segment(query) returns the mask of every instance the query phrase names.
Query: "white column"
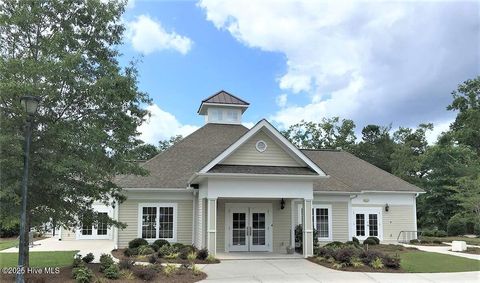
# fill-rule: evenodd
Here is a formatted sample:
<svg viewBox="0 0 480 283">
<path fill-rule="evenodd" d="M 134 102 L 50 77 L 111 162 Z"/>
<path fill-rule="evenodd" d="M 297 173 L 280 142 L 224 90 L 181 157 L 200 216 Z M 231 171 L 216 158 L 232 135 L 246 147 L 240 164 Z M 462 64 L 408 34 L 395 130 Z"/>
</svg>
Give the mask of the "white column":
<svg viewBox="0 0 480 283">
<path fill-rule="evenodd" d="M 205 244 L 203 240 L 205 238 L 204 235 L 204 220 L 203 222 L 205 212 L 204 209 L 204 199 L 199 197 L 198 199 L 197 206 L 197 225 L 196 246 L 200 249 L 205 247 Z"/>
<path fill-rule="evenodd" d="M 207 201 L 207 212 L 208 210 L 207 219 L 207 247 L 210 254 L 215 255 L 216 253 L 216 231 L 217 209 L 217 199 L 215 198 L 208 198 Z"/>
<path fill-rule="evenodd" d="M 304 210 L 303 241 L 303 251 L 304 257 L 314 256 L 313 255 L 313 233 L 312 212 L 312 200 L 310 199 L 304 199 L 304 206 L 303 204 Z"/>
</svg>

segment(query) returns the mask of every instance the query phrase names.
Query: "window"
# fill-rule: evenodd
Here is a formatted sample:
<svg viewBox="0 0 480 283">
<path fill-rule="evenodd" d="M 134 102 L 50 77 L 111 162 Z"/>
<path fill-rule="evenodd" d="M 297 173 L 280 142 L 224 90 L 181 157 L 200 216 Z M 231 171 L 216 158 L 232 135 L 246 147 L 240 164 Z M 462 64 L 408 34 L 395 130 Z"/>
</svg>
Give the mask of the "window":
<svg viewBox="0 0 480 283">
<path fill-rule="evenodd" d="M 237 122 L 238 120 L 238 111 L 234 110 L 227 110 L 226 114 L 227 114 L 226 120 L 229 122 Z"/>
<path fill-rule="evenodd" d="M 92 235 L 93 231 L 93 228 L 91 223 L 86 221 L 87 222 L 82 222 L 82 232 L 81 230 L 82 235 Z"/>
<path fill-rule="evenodd" d="M 313 226 L 317 231 L 317 236 L 319 240 L 324 241 L 328 241 L 332 240 L 332 210 L 331 205 L 312 205 L 312 220 Z M 298 223 L 303 223 L 303 206 L 299 204 L 298 209 Z"/>
<path fill-rule="evenodd" d="M 108 214 L 104 212 L 100 213 L 98 213 L 99 215 L 99 221 L 97 231 L 97 235 L 107 235 L 108 229 L 106 222 L 107 217 L 108 219 Z"/>
<path fill-rule="evenodd" d="M 262 152 L 264 152 L 267 148 L 267 143 L 262 140 L 260 140 L 256 142 L 256 147 L 257 151 Z"/>
<path fill-rule="evenodd" d="M 217 121 L 218 122 L 223 120 L 222 110 L 218 109 L 210 109 L 209 114 L 209 120 L 213 121 Z"/>
<path fill-rule="evenodd" d="M 378 237 L 378 214 L 369 214 L 369 235 L 372 236 Z"/>
<path fill-rule="evenodd" d="M 356 214 L 356 236 L 365 236 L 365 214 Z"/>
<path fill-rule="evenodd" d="M 146 239 L 166 239 L 172 241 L 176 241 L 176 204 L 164 204 L 160 203 L 154 204 L 139 204 L 139 224 L 139 237 Z"/>
</svg>

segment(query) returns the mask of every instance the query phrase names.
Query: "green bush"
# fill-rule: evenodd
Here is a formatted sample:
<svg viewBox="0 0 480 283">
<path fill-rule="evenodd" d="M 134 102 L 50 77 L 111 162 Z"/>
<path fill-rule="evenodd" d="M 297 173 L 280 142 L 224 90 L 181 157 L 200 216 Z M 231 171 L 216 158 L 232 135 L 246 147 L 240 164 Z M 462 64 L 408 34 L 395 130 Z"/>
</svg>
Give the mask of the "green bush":
<svg viewBox="0 0 480 283">
<path fill-rule="evenodd" d="M 208 249 L 204 248 L 200 250 L 197 253 L 197 259 L 200 260 L 205 260 L 207 259 L 209 254 Z"/>
<path fill-rule="evenodd" d="M 153 269 L 149 268 L 137 268 L 139 269 L 135 269 L 134 272 L 135 276 L 145 281 L 151 281 L 156 277 L 157 273 L 157 271 Z"/>
<path fill-rule="evenodd" d="M 380 243 L 380 241 L 378 237 L 368 237 L 366 240 L 372 239 L 371 240 L 375 241 L 375 242 L 378 246 Z"/>
<path fill-rule="evenodd" d="M 334 241 L 329 243 L 323 246 L 326 248 L 330 248 L 334 249 L 341 248 L 345 247 L 345 244 L 339 241 Z"/>
<path fill-rule="evenodd" d="M 167 240 L 161 239 L 154 241 L 153 245 L 155 245 L 159 248 L 160 248 L 165 245 L 170 245 L 170 244 Z"/>
<path fill-rule="evenodd" d="M 435 235 L 435 230 L 424 229 L 424 231 L 423 229 L 421 235 L 427 237 L 434 237 Z"/>
<path fill-rule="evenodd" d="M 87 255 L 82 258 L 83 262 L 87 263 L 91 263 L 94 259 L 94 255 L 92 253 L 88 253 Z"/>
<path fill-rule="evenodd" d="M 462 215 L 457 214 L 450 218 L 450 219 L 447 224 L 447 232 L 449 236 L 453 236 L 464 235 L 466 230 L 466 224 L 465 220 Z"/>
<path fill-rule="evenodd" d="M 153 254 L 155 251 L 151 246 L 147 245 L 143 245 L 139 247 L 138 248 L 138 254 L 141 255 L 146 255 Z"/>
<path fill-rule="evenodd" d="M 131 248 L 137 248 L 144 245 L 148 245 L 148 242 L 144 239 L 140 238 L 136 238 L 136 239 L 131 240 L 128 245 L 130 249 Z"/>
<path fill-rule="evenodd" d="M 360 245 L 360 240 L 359 242 L 358 238 L 354 237 L 352 237 L 352 242 L 357 245 Z"/>
<path fill-rule="evenodd" d="M 474 231 L 475 235 L 480 236 L 480 220 L 477 220 L 475 223 L 474 227 Z"/>
<path fill-rule="evenodd" d="M 385 254 L 382 258 L 383 265 L 389 268 L 395 269 L 399 269 L 400 267 L 400 263 L 401 261 L 399 256 L 397 255 L 394 257 L 388 256 L 390 255 Z"/>
<path fill-rule="evenodd" d="M 128 248 L 124 250 L 124 255 L 128 257 L 134 256 L 138 255 L 138 248 Z"/>
<path fill-rule="evenodd" d="M 384 266 L 383 262 L 381 258 L 378 257 L 376 258 L 371 262 L 370 266 L 375 269 L 382 269 Z"/>
<path fill-rule="evenodd" d="M 149 263 L 153 264 L 157 263 L 158 259 L 158 257 L 154 254 L 150 256 L 148 260 L 149 262 Z"/>
<path fill-rule="evenodd" d="M 169 245 L 164 245 L 158 250 L 157 254 L 159 258 L 163 258 L 172 254 L 176 253 L 176 249 L 173 247 Z"/>
<path fill-rule="evenodd" d="M 447 232 L 446 232 L 443 230 L 437 230 L 434 232 L 434 236 L 437 237 L 445 237 L 447 236 Z"/>
<path fill-rule="evenodd" d="M 340 262 L 349 265 L 352 258 L 357 256 L 357 250 L 351 247 L 347 247 L 345 248 L 341 248 L 336 250 L 333 256 L 337 262 Z"/>
<path fill-rule="evenodd" d="M 175 252 L 179 252 L 185 245 L 181 243 L 173 243 L 171 246 L 174 248 Z"/>
<path fill-rule="evenodd" d="M 408 242 L 411 244 L 415 244 L 413 245 L 418 244 L 419 244 L 419 240 L 417 239 L 413 239 Z"/>
<path fill-rule="evenodd" d="M 127 259 L 124 259 L 120 260 L 118 265 L 120 269 L 132 269 L 135 263 L 133 260 Z"/>
<path fill-rule="evenodd" d="M 78 283 L 87 283 L 91 282 L 94 275 L 92 271 L 88 268 L 84 266 L 79 267 L 75 268 L 72 271 L 72 276 L 75 280 Z"/>
<path fill-rule="evenodd" d="M 109 279 L 118 279 L 120 276 L 120 272 L 119 267 L 115 264 L 113 264 L 104 270 L 104 276 Z"/>
<path fill-rule="evenodd" d="M 99 262 L 100 260 L 100 272 L 104 272 L 107 269 L 112 265 L 114 264 L 113 258 L 108 254 L 102 254 L 100 257 Z"/>
<path fill-rule="evenodd" d="M 373 239 L 370 237 L 366 239 L 363 241 L 364 246 L 365 245 L 377 245 L 377 242 Z"/>
<path fill-rule="evenodd" d="M 73 268 L 80 267 L 80 266 L 84 266 L 84 262 L 83 262 L 80 254 L 77 254 L 74 258 L 72 265 Z"/>
</svg>

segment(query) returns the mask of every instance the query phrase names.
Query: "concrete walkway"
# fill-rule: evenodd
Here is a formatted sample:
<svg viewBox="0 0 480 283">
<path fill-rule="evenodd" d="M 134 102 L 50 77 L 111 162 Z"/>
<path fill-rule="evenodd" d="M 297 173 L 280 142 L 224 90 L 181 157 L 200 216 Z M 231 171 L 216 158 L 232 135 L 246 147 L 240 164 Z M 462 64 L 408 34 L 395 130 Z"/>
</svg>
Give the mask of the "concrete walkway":
<svg viewBox="0 0 480 283">
<path fill-rule="evenodd" d="M 480 283 L 480 272 L 444 273 L 375 273 L 353 272 L 337 271 L 315 264 L 304 259 L 279 259 L 277 260 L 229 260 L 216 264 L 205 265 L 202 270 L 207 273 L 208 278 L 202 282 L 208 283 L 219 282 L 327 282 L 397 282 L 401 283 L 412 282 L 428 283 L 437 282 L 463 282 L 467 283 L 471 282 Z"/>
<path fill-rule="evenodd" d="M 451 250 L 451 246 L 425 246 L 415 245 L 403 244 L 404 246 L 417 248 L 417 249 L 422 251 L 433 252 L 450 255 L 467 258 L 471 259 L 480 260 L 480 255 L 472 254 L 457 252 L 452 252 Z"/>
<path fill-rule="evenodd" d="M 60 241 L 56 238 L 46 238 L 48 239 L 41 240 L 34 242 L 34 246 L 29 248 L 31 252 L 44 251 L 71 251 L 78 250 L 80 255 L 84 256 L 88 253 L 92 252 L 95 258 L 93 262 L 98 262 L 99 258 L 102 253 L 110 254 L 113 249 L 114 245 L 112 240 L 86 240 L 64 241 Z M 18 253 L 18 247 L 13 247 L 0 251 L 0 253 Z"/>
</svg>

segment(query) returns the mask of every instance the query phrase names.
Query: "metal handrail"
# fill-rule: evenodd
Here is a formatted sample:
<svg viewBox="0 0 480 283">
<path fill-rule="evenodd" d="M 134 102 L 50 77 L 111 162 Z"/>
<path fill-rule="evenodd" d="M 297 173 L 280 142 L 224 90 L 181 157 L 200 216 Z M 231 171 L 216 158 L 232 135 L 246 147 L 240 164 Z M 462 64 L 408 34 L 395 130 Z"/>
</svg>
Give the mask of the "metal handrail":
<svg viewBox="0 0 480 283">
<path fill-rule="evenodd" d="M 400 231 L 397 237 L 397 242 L 403 243 L 407 243 L 412 239 L 417 239 L 422 236 L 422 231 L 407 230 L 403 230 L 401 231 Z M 407 234 L 408 233 L 411 235 L 413 232 L 415 236 L 408 239 Z M 400 241 L 400 238 L 402 234 L 403 236 L 403 241 Z"/>
</svg>

